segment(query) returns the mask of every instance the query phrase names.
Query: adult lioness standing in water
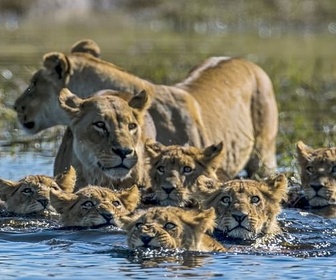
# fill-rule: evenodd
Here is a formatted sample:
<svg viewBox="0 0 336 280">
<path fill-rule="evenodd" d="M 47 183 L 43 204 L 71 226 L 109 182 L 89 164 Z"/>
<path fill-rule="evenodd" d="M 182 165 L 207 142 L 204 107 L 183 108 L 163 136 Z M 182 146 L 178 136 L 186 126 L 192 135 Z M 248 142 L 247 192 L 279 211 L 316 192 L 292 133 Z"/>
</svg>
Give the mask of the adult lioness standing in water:
<svg viewBox="0 0 336 280">
<path fill-rule="evenodd" d="M 157 85 L 126 72 L 114 65 L 87 53 L 81 52 L 75 52 L 69 55 L 57 52 L 45 54 L 43 61 L 44 67 L 35 73 L 27 90 L 16 100 L 15 107 L 20 121 L 26 129 L 34 133 L 57 124 L 66 124 L 63 118 L 64 114 L 57 104 L 60 89 L 66 87 L 81 97 L 86 97 L 99 90 L 107 88 L 135 93 L 145 90 L 151 97 L 153 101 L 149 111 L 154 120 L 157 133 L 157 140 L 164 144 L 187 144 L 202 148 L 213 143 L 223 142 L 226 153 L 222 165 L 227 174 L 232 177 L 245 168 L 249 176 L 257 174 L 262 176 L 271 174 L 276 167 L 275 142 L 278 129 L 278 112 L 272 84 L 266 73 L 256 64 L 241 58 L 211 57 L 193 69 L 183 81 L 172 86 Z M 62 154 L 57 157 L 62 162 Z"/>
</svg>

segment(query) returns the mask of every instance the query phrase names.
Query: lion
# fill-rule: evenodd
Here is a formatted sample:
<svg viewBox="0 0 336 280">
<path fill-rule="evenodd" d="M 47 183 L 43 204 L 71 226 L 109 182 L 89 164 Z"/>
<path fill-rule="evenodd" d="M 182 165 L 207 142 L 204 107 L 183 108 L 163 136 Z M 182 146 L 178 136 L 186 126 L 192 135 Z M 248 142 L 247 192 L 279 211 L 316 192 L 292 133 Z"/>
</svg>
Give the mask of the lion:
<svg viewBox="0 0 336 280">
<path fill-rule="evenodd" d="M 146 248 L 157 249 L 161 248 L 170 249 L 182 249 L 190 251 L 225 252 L 228 250 L 208 234 L 212 232 L 215 224 L 215 213 L 214 209 L 203 210 L 193 209 L 185 209 L 171 206 L 163 207 L 157 206 L 148 208 L 147 210 L 131 216 L 125 216 L 122 218 L 123 224 L 123 228 L 127 233 L 127 238 L 128 246 L 133 249 L 142 248 Z"/>
<path fill-rule="evenodd" d="M 138 205 L 140 198 L 138 186 L 134 185 L 130 188 L 119 191 L 114 191 L 108 188 L 97 186 L 89 185 L 74 193 L 63 192 L 61 189 L 53 188 L 50 193 L 51 204 L 61 216 L 61 222 L 64 227 L 98 227 L 110 225 L 121 227 L 122 224 L 120 218 L 122 216 L 131 213 Z"/>
<path fill-rule="evenodd" d="M 221 164 L 224 153 L 223 148 L 223 142 L 211 145 L 203 149 L 190 146 L 171 145 L 167 146 L 148 138 L 145 143 L 145 152 L 149 159 L 149 166 L 148 170 L 151 182 L 151 189 L 154 195 L 154 199 L 159 205 L 166 206 L 180 206 L 178 207 L 192 206 L 192 187 L 199 176 L 203 175 L 217 178 L 216 172 Z"/>
<path fill-rule="evenodd" d="M 44 212 L 54 212 L 54 210 L 50 203 L 50 192 L 51 188 L 58 187 L 66 193 L 71 193 L 74 188 L 76 177 L 76 173 L 73 167 L 70 167 L 69 169 L 55 177 L 52 177 L 44 175 L 30 175 L 23 178 L 17 182 L 9 180 L 0 179 L 0 198 L 5 202 L 5 206 L 8 212 L 20 215 L 39 214 L 43 215 Z"/>
<path fill-rule="evenodd" d="M 211 144 L 223 141 L 225 153 L 221 168 L 232 178 L 245 168 L 249 176 L 258 175 L 262 177 L 273 173 L 276 167 L 276 147 L 275 142 L 278 130 L 278 111 L 272 83 L 267 74 L 257 65 L 243 58 L 211 57 L 193 69 L 184 80 L 174 85 L 158 85 L 126 72 L 113 64 L 100 59 L 87 52 L 78 51 L 68 55 L 60 52 L 46 53 L 43 58 L 43 67 L 34 74 L 28 87 L 21 96 L 16 99 L 14 107 L 19 120 L 28 131 L 35 133 L 49 127 L 66 122 L 65 115 L 57 104 L 61 89 L 65 87 L 82 98 L 88 97 L 93 93 L 103 89 L 110 89 L 130 92 L 135 94 L 143 90 L 147 91 L 153 101 L 148 111 L 154 120 L 157 133 L 157 140 L 165 145 L 174 144 L 181 145 L 188 144 L 196 147 L 203 148 Z M 62 165 L 63 152 L 58 158 Z"/>
<path fill-rule="evenodd" d="M 264 181 L 260 181 L 248 179 L 235 179 L 223 183 L 223 186 L 211 193 L 202 203 L 202 207 L 205 209 L 212 207 L 216 210 L 216 229 L 220 231 L 223 237 L 251 240 L 261 237 L 266 238 L 275 235 L 281 234 L 282 230 L 277 221 L 277 215 L 281 213 L 281 202 L 287 198 L 287 178 L 283 173 Z"/>
<path fill-rule="evenodd" d="M 69 90 L 65 88 L 61 91 L 59 100 L 60 106 L 68 115 L 71 121 L 70 128 L 73 134 L 73 145 L 68 164 L 74 166 L 77 172 L 76 190 L 89 184 L 94 185 L 98 185 L 115 189 L 128 188 L 135 184 L 145 189 L 148 187 L 149 181 L 145 163 L 144 150 L 141 126 L 144 120 L 144 115 L 150 103 L 147 93 L 143 91 L 131 98 L 128 102 L 118 96 L 110 95 L 96 95 L 86 99 L 82 99 L 72 94 Z"/>
<path fill-rule="evenodd" d="M 305 196 L 308 201 L 310 207 L 315 208 L 336 205 L 336 147 L 314 149 L 306 145 L 303 141 L 298 141 L 296 147 L 297 145 L 298 165 L 299 163 L 301 182 Z"/>
</svg>

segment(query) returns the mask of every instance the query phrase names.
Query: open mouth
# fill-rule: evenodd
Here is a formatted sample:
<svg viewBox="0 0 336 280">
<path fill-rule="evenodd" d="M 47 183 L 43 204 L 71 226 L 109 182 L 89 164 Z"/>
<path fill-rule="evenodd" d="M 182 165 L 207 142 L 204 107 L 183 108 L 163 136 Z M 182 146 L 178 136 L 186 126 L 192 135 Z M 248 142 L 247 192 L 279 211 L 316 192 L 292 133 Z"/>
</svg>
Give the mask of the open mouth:
<svg viewBox="0 0 336 280">
<path fill-rule="evenodd" d="M 23 123 L 23 126 L 27 129 L 33 129 L 35 125 L 35 123 L 33 122 L 25 122 L 27 123 Z"/>
</svg>

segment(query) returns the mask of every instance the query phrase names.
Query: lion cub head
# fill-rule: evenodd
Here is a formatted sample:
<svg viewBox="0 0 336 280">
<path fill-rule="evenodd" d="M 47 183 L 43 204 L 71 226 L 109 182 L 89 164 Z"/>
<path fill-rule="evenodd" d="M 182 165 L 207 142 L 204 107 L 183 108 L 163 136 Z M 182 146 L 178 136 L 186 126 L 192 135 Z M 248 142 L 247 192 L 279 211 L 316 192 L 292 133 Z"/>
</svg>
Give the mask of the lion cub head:
<svg viewBox="0 0 336 280">
<path fill-rule="evenodd" d="M 285 175 L 281 174 L 265 182 L 261 182 L 253 180 L 243 180 L 237 179 L 224 182 L 222 188 L 215 191 L 203 202 L 203 207 L 207 208 L 211 207 L 215 208 L 217 219 L 216 218 L 217 227 L 216 228 L 223 232 L 225 236 L 235 238 L 252 240 L 260 236 L 282 233 L 276 219 L 281 210 L 281 204 L 282 200 L 286 199 L 287 187 L 287 180 Z"/>
<path fill-rule="evenodd" d="M 297 144 L 298 161 L 301 172 L 301 181 L 304 193 L 311 207 L 321 207 L 336 204 L 336 147 L 314 149 L 308 146 L 301 141 L 300 140 Z"/>
<path fill-rule="evenodd" d="M 145 150 L 150 160 L 149 176 L 150 175 L 152 189 L 159 204 L 163 206 L 178 206 L 182 207 L 190 203 L 192 190 L 192 186 L 200 175 L 204 175 L 217 178 L 216 172 L 220 165 L 223 157 L 223 142 L 216 145 L 211 145 L 203 149 L 190 146 L 181 146 L 177 145 L 165 146 L 148 138 L 145 143 Z"/>
<path fill-rule="evenodd" d="M 120 217 L 134 211 L 138 204 L 140 196 L 138 187 L 135 184 L 132 188 L 123 190 L 119 192 L 111 190 L 112 189 L 96 186 L 88 186 L 74 193 L 68 193 L 58 189 L 52 189 L 50 196 L 52 205 L 61 216 L 61 221 L 64 226 L 95 227 L 107 225 L 121 226 Z"/>
<path fill-rule="evenodd" d="M 186 209 L 168 206 L 169 207 L 155 207 L 149 208 L 138 215 L 130 217 L 123 217 L 124 224 L 123 228 L 128 232 L 128 244 L 131 249 L 139 248 L 151 248 L 182 249 L 196 251 L 225 251 L 224 247 L 208 235 L 207 232 L 212 232 L 215 224 L 215 213 L 213 209 L 206 210 Z"/>
<path fill-rule="evenodd" d="M 50 199 L 50 190 L 53 188 L 58 187 L 65 192 L 72 192 L 74 188 L 76 177 L 76 172 L 71 166 L 70 169 L 59 175 L 53 178 L 45 175 L 33 175 L 27 176 L 17 182 L 8 180 L 0 179 L 0 197 L 5 203 L 6 209 L 10 212 L 23 215 L 41 213 L 47 210 L 52 210 Z"/>
<path fill-rule="evenodd" d="M 141 126 L 144 120 L 144 115 L 150 104 L 147 94 L 144 90 L 127 101 L 118 96 L 110 95 L 99 95 L 84 99 L 75 96 L 67 89 L 63 89 L 60 95 L 60 104 L 62 108 L 69 116 L 71 120 L 70 128 L 73 133 L 73 149 L 76 160 L 75 166 L 80 180 L 84 181 L 84 185 L 90 184 L 111 187 L 115 185 L 129 187 L 135 184 L 142 185 L 147 175 L 144 169 L 144 164 L 142 134 Z"/>
</svg>

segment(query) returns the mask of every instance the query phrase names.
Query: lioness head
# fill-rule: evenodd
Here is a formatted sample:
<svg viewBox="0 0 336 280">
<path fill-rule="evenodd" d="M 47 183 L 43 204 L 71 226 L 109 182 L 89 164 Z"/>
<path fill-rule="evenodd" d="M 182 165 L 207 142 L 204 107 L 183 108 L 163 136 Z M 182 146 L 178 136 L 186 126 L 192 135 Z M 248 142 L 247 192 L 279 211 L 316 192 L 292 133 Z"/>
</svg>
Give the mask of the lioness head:
<svg viewBox="0 0 336 280">
<path fill-rule="evenodd" d="M 74 188 L 76 177 L 76 172 L 71 166 L 70 169 L 59 175 L 54 178 L 43 175 L 32 175 L 25 177 L 17 182 L 8 180 L 0 179 L 0 197 L 5 203 L 7 210 L 16 214 L 24 214 L 41 213 L 45 210 L 52 210 L 50 202 L 50 191 L 52 188 L 59 187 L 65 192 L 72 192 Z"/>
<path fill-rule="evenodd" d="M 67 124 L 68 120 L 67 115 L 58 107 L 58 99 L 60 91 L 62 88 L 66 87 L 72 74 L 71 64 L 68 57 L 65 54 L 56 52 L 46 54 L 43 58 L 43 68 L 35 72 L 30 81 L 29 85 L 20 97 L 15 100 L 14 109 L 17 113 L 18 119 L 27 133 L 36 133 L 50 127 L 61 124 Z M 100 51 L 99 47 L 93 40 L 81 40 L 73 45 L 71 52 L 74 53 L 81 53 L 88 56 L 99 57 Z"/>
<path fill-rule="evenodd" d="M 135 181 L 142 180 L 145 175 L 144 166 L 140 166 L 143 160 L 143 143 L 141 139 L 142 131 L 141 126 L 143 122 L 145 113 L 150 104 L 145 91 L 143 91 L 131 98 L 128 102 L 119 97 L 107 95 L 95 96 L 87 99 L 75 98 L 67 89 L 63 89 L 61 93 L 59 101 L 62 109 L 66 112 L 71 120 L 70 127 L 74 135 L 73 146 L 74 153 L 82 166 L 82 170 L 81 175 L 84 176 L 88 184 L 107 185 L 106 180 L 112 183 L 116 181 L 121 181 L 132 177 Z"/>
<path fill-rule="evenodd" d="M 52 189 L 50 196 L 52 205 L 61 215 L 61 221 L 64 226 L 69 226 L 92 227 L 107 225 L 114 225 L 119 227 L 121 224 L 120 217 L 134 211 L 138 204 L 140 199 L 139 188 L 135 185 L 128 189 L 126 189 L 119 192 L 114 191 L 108 188 L 96 186 L 88 186 L 74 193 L 68 193 L 58 189 Z"/>
<path fill-rule="evenodd" d="M 216 172 L 222 161 L 223 157 L 223 142 L 216 145 L 211 145 L 203 149 L 192 147 L 174 145 L 170 146 L 165 146 L 148 138 L 145 144 L 145 150 L 150 160 L 150 167 L 149 172 L 153 191 L 159 204 L 165 206 L 169 205 L 174 206 L 184 206 L 190 202 L 191 188 L 197 178 L 201 175 L 205 175 L 216 178 Z"/>
<path fill-rule="evenodd" d="M 300 140 L 297 144 L 298 161 L 301 172 L 301 181 L 304 193 L 311 207 L 321 207 L 336 204 L 336 147 L 314 149 L 308 146 L 301 141 Z"/>
<path fill-rule="evenodd" d="M 123 228 L 128 232 L 128 244 L 130 248 L 158 248 L 196 250 L 205 251 L 211 251 L 218 250 L 210 240 L 206 232 L 212 232 L 214 225 L 215 214 L 213 209 L 206 210 L 186 209 L 175 207 L 153 207 L 142 212 L 139 216 L 123 217 L 124 224 Z"/>
<path fill-rule="evenodd" d="M 261 182 L 253 180 L 243 180 L 237 179 L 228 181 L 223 183 L 223 187 L 212 193 L 203 203 L 203 207 L 207 208 L 211 207 L 215 208 L 217 217 L 216 221 L 218 230 L 223 231 L 224 235 L 232 238 L 251 239 L 268 234 L 276 234 L 281 232 L 276 220 L 277 215 L 281 212 L 281 200 L 286 199 L 287 187 L 287 180 L 285 176 L 281 174 L 265 182 Z"/>
</svg>

